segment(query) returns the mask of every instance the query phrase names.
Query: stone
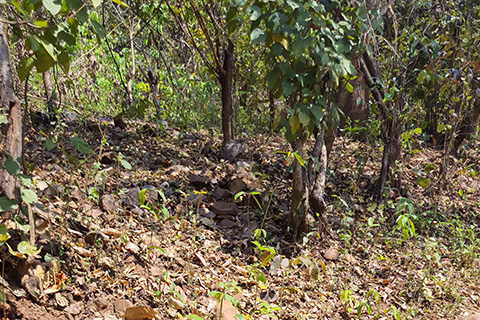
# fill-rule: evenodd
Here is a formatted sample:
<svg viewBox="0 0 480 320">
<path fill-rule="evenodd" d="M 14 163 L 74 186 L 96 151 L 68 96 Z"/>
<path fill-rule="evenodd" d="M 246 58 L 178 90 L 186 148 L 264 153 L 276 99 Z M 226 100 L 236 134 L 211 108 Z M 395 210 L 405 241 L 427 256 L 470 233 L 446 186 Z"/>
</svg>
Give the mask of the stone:
<svg viewBox="0 0 480 320">
<path fill-rule="evenodd" d="M 339 256 L 339 251 L 333 248 L 329 248 L 324 254 L 324 258 L 331 261 L 335 261 L 338 260 Z"/>
<path fill-rule="evenodd" d="M 117 207 L 116 205 L 114 196 L 110 194 L 104 194 L 106 195 L 102 195 L 99 200 L 99 205 L 101 209 L 107 212 L 112 212 L 116 211 Z"/>
<path fill-rule="evenodd" d="M 226 143 L 223 146 L 218 156 L 219 159 L 223 159 L 230 162 L 234 162 L 242 152 L 242 145 L 238 142 L 234 140 L 231 140 Z"/>
<path fill-rule="evenodd" d="M 230 202 L 216 201 L 210 208 L 212 211 L 218 215 L 236 215 L 238 212 L 238 208 L 236 204 L 232 202 Z"/>
<path fill-rule="evenodd" d="M 246 189 L 246 185 L 241 178 L 235 178 L 228 182 L 228 188 L 231 193 L 235 195 L 235 194 Z"/>
<path fill-rule="evenodd" d="M 75 201 L 81 201 L 86 199 L 86 196 L 84 192 L 80 190 L 77 186 L 74 186 L 70 192 L 70 197 Z"/>
<path fill-rule="evenodd" d="M 44 181 L 39 181 L 36 183 L 36 187 L 42 192 L 48 188 L 48 184 Z"/>
<path fill-rule="evenodd" d="M 233 221 L 229 219 L 225 218 L 220 221 L 219 226 L 225 228 L 232 228 L 238 225 Z"/>
<path fill-rule="evenodd" d="M 127 308 L 133 307 L 133 303 L 128 300 L 124 299 L 118 299 L 120 300 L 116 300 L 113 304 L 115 312 L 119 314 L 123 314 Z"/>
<path fill-rule="evenodd" d="M 215 189 L 212 194 L 212 197 L 218 200 L 222 199 L 225 200 L 229 199 L 233 199 L 233 195 L 232 194 L 229 190 L 221 188 L 217 188 L 219 189 Z"/>
<path fill-rule="evenodd" d="M 199 211 L 199 215 L 207 218 L 212 219 L 216 217 L 216 214 L 207 208 L 200 208 Z"/>
<path fill-rule="evenodd" d="M 467 320 L 480 320 L 480 313 L 476 313 L 478 314 L 473 314 L 469 316 L 466 318 L 464 319 Z"/>
<path fill-rule="evenodd" d="M 132 208 L 136 206 L 138 207 L 140 205 L 139 200 L 139 195 L 140 189 L 139 187 L 136 187 L 129 189 L 128 192 L 121 196 L 122 202 L 128 207 Z"/>
<path fill-rule="evenodd" d="M 201 189 L 207 187 L 209 180 L 207 177 L 202 176 L 191 173 L 187 176 L 189 177 L 190 185 L 196 188 Z"/>
<path fill-rule="evenodd" d="M 105 297 L 101 296 L 94 299 L 94 303 L 97 308 L 97 310 L 102 310 L 107 308 L 108 306 L 108 301 Z"/>
</svg>

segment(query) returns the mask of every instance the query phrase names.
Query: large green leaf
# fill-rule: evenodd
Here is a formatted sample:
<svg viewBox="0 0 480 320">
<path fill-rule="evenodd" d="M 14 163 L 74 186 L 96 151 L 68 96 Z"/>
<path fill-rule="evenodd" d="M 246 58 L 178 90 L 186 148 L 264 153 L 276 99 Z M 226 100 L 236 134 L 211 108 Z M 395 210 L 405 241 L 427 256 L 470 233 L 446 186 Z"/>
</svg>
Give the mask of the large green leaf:
<svg viewBox="0 0 480 320">
<path fill-rule="evenodd" d="M 99 37 L 101 39 L 105 38 L 107 33 L 105 29 L 102 25 L 97 22 L 93 20 L 91 20 L 91 23 L 95 32 Z"/>
<path fill-rule="evenodd" d="M 282 83 L 282 87 L 285 97 L 287 97 L 289 96 L 297 90 L 298 88 L 296 84 L 291 82 L 287 80 Z"/>
<path fill-rule="evenodd" d="M 93 153 L 93 149 L 89 146 L 87 142 L 86 143 L 83 139 L 76 137 L 71 137 L 70 140 L 73 145 L 78 151 L 86 154 L 90 154 Z"/>
<path fill-rule="evenodd" d="M 30 74 L 31 70 L 35 64 L 35 60 L 31 57 L 25 57 L 20 60 L 20 61 L 17 67 L 18 76 L 21 81 L 24 81 L 27 77 Z"/>
<path fill-rule="evenodd" d="M 259 7 L 255 5 L 252 5 L 248 7 L 247 11 L 250 15 L 250 19 L 251 21 L 255 21 L 261 17 L 262 15 L 262 11 Z"/>
<path fill-rule="evenodd" d="M 54 16 L 58 14 L 61 8 L 61 1 L 59 0 L 43 0 L 44 7 Z"/>
<path fill-rule="evenodd" d="M 265 33 L 263 30 L 256 28 L 251 32 L 250 36 L 252 43 L 260 43 L 265 41 L 266 37 Z"/>
<path fill-rule="evenodd" d="M 18 209 L 18 205 L 17 201 L 12 199 L 8 199 L 7 197 L 0 197 L 0 212 L 14 210 Z"/>
<path fill-rule="evenodd" d="M 37 195 L 36 194 L 33 190 L 29 189 L 23 189 L 22 187 L 21 192 L 22 199 L 25 203 L 30 204 L 38 201 Z"/>
</svg>

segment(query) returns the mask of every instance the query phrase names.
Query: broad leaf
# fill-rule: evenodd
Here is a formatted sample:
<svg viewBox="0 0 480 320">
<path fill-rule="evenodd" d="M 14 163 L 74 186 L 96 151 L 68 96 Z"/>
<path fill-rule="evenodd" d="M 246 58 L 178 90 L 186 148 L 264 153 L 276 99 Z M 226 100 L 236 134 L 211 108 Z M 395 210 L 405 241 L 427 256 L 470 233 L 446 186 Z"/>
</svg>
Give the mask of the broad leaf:
<svg viewBox="0 0 480 320">
<path fill-rule="evenodd" d="M 73 145 L 78 151 L 82 153 L 89 154 L 93 153 L 93 149 L 89 146 L 87 142 L 84 141 L 84 140 L 77 137 L 71 137 L 70 140 Z"/>
<path fill-rule="evenodd" d="M 30 204 L 38 201 L 37 195 L 36 194 L 33 190 L 29 189 L 23 189 L 22 187 L 21 192 L 22 199 L 25 203 Z"/>
<path fill-rule="evenodd" d="M 59 13 L 59 12 L 61 8 L 61 1 L 57 0 L 43 0 L 44 7 L 54 16 Z"/>
<path fill-rule="evenodd" d="M 0 197 L 0 212 L 14 210 L 18 209 L 18 205 L 17 201 L 13 199 L 9 199 L 6 197 Z"/>
</svg>

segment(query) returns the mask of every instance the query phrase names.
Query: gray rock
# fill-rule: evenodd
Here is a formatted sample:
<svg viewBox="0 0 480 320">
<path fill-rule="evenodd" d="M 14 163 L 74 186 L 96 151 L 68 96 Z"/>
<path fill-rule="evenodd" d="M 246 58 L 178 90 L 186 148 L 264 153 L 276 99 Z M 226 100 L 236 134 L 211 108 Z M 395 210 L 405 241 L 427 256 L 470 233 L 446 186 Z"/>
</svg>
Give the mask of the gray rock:
<svg viewBox="0 0 480 320">
<path fill-rule="evenodd" d="M 99 200 L 99 205 L 101 209 L 107 212 L 114 212 L 117 208 L 114 196 L 110 194 L 104 194 L 106 195 L 102 195 Z"/>
<path fill-rule="evenodd" d="M 236 215 L 238 212 L 238 208 L 236 204 L 232 202 L 230 202 L 216 201 L 210 208 L 212 211 L 218 215 Z"/>
<path fill-rule="evenodd" d="M 224 159 L 230 162 L 234 162 L 242 152 L 242 145 L 238 142 L 234 140 L 230 140 L 224 145 L 218 155 L 219 159 Z"/>
</svg>

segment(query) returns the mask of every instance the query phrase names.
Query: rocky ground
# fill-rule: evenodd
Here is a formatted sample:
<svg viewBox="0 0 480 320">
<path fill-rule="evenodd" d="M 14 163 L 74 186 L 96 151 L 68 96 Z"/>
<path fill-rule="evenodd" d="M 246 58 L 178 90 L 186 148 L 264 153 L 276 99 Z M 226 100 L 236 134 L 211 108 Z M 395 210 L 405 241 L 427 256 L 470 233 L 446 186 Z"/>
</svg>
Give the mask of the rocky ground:
<svg viewBox="0 0 480 320">
<path fill-rule="evenodd" d="M 334 236 L 323 238 L 314 229 L 296 244 L 290 239 L 285 226 L 291 180 L 289 161 L 281 151 L 290 151 L 282 136 L 241 136 L 243 151 L 238 160 L 231 163 L 216 159 L 221 145 L 220 136 L 207 130 L 190 130 L 186 133 L 172 127 L 130 122 L 125 130 L 114 126 L 110 120 L 68 123 L 61 133 L 40 128 L 29 130 L 25 160 L 40 201 L 30 207 L 36 218 L 34 233 L 39 252 L 21 256 L 16 245 L 27 238 L 25 216 L 2 221 L 10 230 L 8 242 L 12 249 L 2 246 L 4 301 L 0 314 L 6 319 L 217 319 L 283 319 L 461 319 L 480 310 L 479 209 L 480 182 L 476 174 L 480 169 L 479 153 L 473 147 L 461 158 L 450 158 L 446 187 L 438 192 L 438 171 L 442 161 L 441 151 L 429 148 L 406 153 L 400 170 L 406 190 L 391 192 L 385 203 L 376 205 L 371 200 L 375 177 L 378 173 L 381 153 L 377 147 L 343 138 L 337 138 L 329 166 L 327 187 L 328 217 Z M 89 155 L 79 152 L 69 137 L 75 133 L 95 150 Z M 397 221 L 401 215 L 414 221 L 415 232 L 405 237 Z M 403 201 L 401 193 L 409 198 L 415 211 L 399 210 L 398 204 Z"/>
</svg>

